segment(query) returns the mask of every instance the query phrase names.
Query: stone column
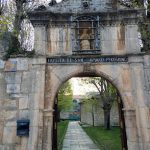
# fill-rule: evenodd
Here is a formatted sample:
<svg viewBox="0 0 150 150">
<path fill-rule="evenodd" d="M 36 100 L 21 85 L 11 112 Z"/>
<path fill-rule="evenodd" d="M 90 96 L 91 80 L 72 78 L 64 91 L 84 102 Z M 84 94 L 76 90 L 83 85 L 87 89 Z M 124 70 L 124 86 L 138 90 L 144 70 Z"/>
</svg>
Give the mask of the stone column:
<svg viewBox="0 0 150 150">
<path fill-rule="evenodd" d="M 136 121 L 138 134 L 137 136 L 138 140 L 138 144 L 135 143 L 134 149 L 145 150 L 146 150 L 150 149 L 150 116 L 150 110 L 146 103 L 145 85 L 144 76 L 144 69 L 141 56 L 130 60 L 132 63 L 130 64 L 132 71 L 132 88 L 134 96 L 135 107 Z"/>
<path fill-rule="evenodd" d="M 29 137 L 27 150 L 42 150 L 43 131 L 43 117 L 44 101 L 45 83 L 45 58 L 37 58 L 31 60 L 31 66 L 28 78 L 31 87 L 28 89 L 30 89 L 29 94 L 29 107 L 30 125 L 30 133 Z"/>
</svg>

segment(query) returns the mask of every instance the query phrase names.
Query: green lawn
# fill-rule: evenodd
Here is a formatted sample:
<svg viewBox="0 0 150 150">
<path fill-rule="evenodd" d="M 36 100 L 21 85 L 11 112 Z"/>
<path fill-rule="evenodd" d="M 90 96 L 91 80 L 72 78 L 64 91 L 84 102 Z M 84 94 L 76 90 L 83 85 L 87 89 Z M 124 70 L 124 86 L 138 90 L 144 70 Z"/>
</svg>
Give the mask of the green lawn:
<svg viewBox="0 0 150 150">
<path fill-rule="evenodd" d="M 120 133 L 120 129 L 116 127 L 114 127 L 110 130 L 107 130 L 102 127 L 83 127 L 83 128 L 85 131 L 96 144 L 100 149 L 101 150 L 121 150 L 121 144 Z"/>
<path fill-rule="evenodd" d="M 63 142 L 64 136 L 65 136 L 69 121 L 61 121 L 57 123 L 57 149 L 60 150 L 61 150 Z"/>
</svg>

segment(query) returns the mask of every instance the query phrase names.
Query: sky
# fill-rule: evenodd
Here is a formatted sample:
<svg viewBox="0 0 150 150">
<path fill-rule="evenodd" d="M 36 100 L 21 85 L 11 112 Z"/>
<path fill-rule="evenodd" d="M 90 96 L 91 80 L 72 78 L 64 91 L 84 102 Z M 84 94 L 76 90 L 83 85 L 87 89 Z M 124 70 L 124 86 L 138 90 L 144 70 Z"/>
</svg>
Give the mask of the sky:
<svg viewBox="0 0 150 150">
<path fill-rule="evenodd" d="M 83 81 L 82 83 L 81 78 L 71 78 L 70 80 L 72 85 L 73 95 L 84 95 L 88 92 L 97 92 L 97 90 L 93 84 L 93 86 L 91 85 L 83 84 Z"/>
</svg>

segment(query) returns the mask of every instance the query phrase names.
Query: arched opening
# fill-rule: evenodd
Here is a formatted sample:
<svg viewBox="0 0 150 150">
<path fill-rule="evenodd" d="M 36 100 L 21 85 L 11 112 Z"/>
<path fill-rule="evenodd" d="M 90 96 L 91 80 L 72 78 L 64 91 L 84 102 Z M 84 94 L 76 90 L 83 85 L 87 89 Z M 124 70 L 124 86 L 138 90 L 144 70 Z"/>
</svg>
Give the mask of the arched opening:
<svg viewBox="0 0 150 150">
<path fill-rule="evenodd" d="M 120 128 L 120 132 L 121 148 L 123 150 L 127 150 L 127 141 L 125 127 L 125 122 L 123 109 L 124 107 L 122 106 L 124 106 L 122 98 L 118 88 L 117 87 L 109 78 L 102 74 L 103 75 L 99 75 L 95 73 L 91 73 L 87 72 L 89 73 L 84 73 L 78 74 L 68 78 L 62 82 L 61 86 L 58 89 L 54 103 L 54 112 L 53 117 L 54 115 L 53 122 L 53 150 L 57 150 L 58 148 L 57 137 L 57 125 L 58 117 L 57 119 L 58 113 L 58 95 L 62 85 L 72 78 L 87 78 L 87 77 L 92 79 L 93 78 L 99 78 L 104 79 L 104 82 L 108 82 L 105 84 L 109 84 L 112 85 L 113 89 L 114 87 L 116 91 L 116 95 L 117 101 L 116 99 L 117 104 L 118 116 L 118 127 Z M 81 106 L 80 104 L 80 116 L 81 117 L 79 119 L 82 125 L 83 120 L 82 116 L 83 117 L 81 113 L 84 113 L 82 112 L 81 111 Z M 84 118 L 84 122 L 84 124 L 86 119 Z M 95 121 L 97 119 L 95 118 L 94 118 Z M 66 118 L 62 118 L 60 119 L 64 119 Z M 104 118 L 104 122 L 105 124 L 105 120 Z M 93 118 L 91 119 L 92 120 L 94 119 Z M 67 119 L 69 120 L 68 117 Z M 100 90 L 102 90 L 101 88 Z M 87 124 L 89 124 L 88 122 Z"/>
</svg>

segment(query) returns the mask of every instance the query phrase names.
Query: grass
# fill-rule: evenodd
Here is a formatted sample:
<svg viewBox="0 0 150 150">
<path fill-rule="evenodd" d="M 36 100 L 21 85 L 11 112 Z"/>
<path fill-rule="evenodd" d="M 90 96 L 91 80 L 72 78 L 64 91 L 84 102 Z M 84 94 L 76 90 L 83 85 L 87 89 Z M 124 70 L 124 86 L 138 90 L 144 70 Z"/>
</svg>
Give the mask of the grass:
<svg viewBox="0 0 150 150">
<path fill-rule="evenodd" d="M 83 127 L 83 128 L 85 131 L 94 142 L 100 149 L 101 150 L 121 150 L 121 144 L 120 133 L 120 129 L 118 127 L 114 127 L 110 130 L 107 130 L 102 127 Z"/>
<path fill-rule="evenodd" d="M 62 149 L 63 139 L 64 141 L 64 136 L 65 136 L 69 121 L 61 121 L 57 123 L 57 149 L 60 150 Z"/>
</svg>

